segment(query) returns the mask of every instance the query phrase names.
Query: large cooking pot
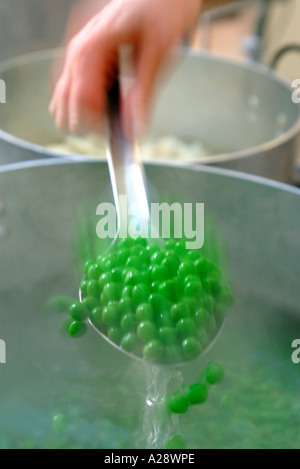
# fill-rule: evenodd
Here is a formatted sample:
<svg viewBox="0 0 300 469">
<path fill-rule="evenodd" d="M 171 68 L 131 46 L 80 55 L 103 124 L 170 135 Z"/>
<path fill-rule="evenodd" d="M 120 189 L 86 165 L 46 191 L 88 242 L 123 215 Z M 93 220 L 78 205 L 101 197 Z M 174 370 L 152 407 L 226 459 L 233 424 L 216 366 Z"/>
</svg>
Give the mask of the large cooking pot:
<svg viewBox="0 0 300 469">
<path fill-rule="evenodd" d="M 159 191 L 162 202 L 174 193 L 179 201 L 202 202 L 228 243 L 232 279 L 236 302 L 218 342 L 205 358 L 187 365 L 181 370 L 185 384 L 192 384 L 208 361 L 217 361 L 225 367 L 227 378 L 223 384 L 210 390 L 210 400 L 204 405 L 195 407 L 177 419 L 161 420 L 162 412 L 152 414 L 145 402 L 149 393 L 162 396 L 171 372 L 167 368 L 153 369 L 122 354 L 105 342 L 91 329 L 86 337 L 75 342 L 61 334 L 59 325 L 61 318 L 45 312 L 44 305 L 48 298 L 62 293 L 76 296 L 79 278 L 75 274 L 72 243 L 78 212 L 89 207 L 94 211 L 95 203 L 112 200 L 107 165 L 102 162 L 77 163 L 54 159 L 10 165 L 0 170 L 1 233 L 0 246 L 0 338 L 6 344 L 6 364 L 0 364 L 0 448 L 104 448 L 163 447 L 166 436 L 172 430 L 181 431 L 189 448 L 298 448 L 300 443 L 297 422 L 299 415 L 299 367 L 292 360 L 292 342 L 300 337 L 299 279 L 300 275 L 300 191 L 290 186 L 216 168 L 179 168 L 173 165 L 147 165 L 146 170 L 150 183 Z M 168 393 L 178 389 L 178 369 L 168 385 Z M 159 433 L 154 443 L 150 438 L 154 431 Z"/>
<path fill-rule="evenodd" d="M 166 135 L 175 136 L 185 141 L 195 141 L 203 143 L 208 149 L 209 156 L 198 158 L 197 162 L 218 166 L 260 175 L 287 182 L 291 182 L 295 157 L 297 150 L 297 139 L 300 125 L 299 106 L 293 103 L 291 98 L 292 88 L 268 68 L 253 63 L 238 63 L 210 55 L 193 53 L 186 56 L 168 82 L 159 90 L 154 110 L 151 135 L 154 139 Z M 46 157 L 63 155 L 46 148 L 45 145 L 58 143 L 65 137 L 58 133 L 48 113 L 49 95 L 49 70 L 57 53 L 52 51 L 43 51 L 2 63 L 0 67 L 0 77 L 7 82 L 7 104 L 1 105 L 0 124 L 0 161 L 4 163 L 35 159 L 42 155 Z M 98 157 L 105 158 L 103 149 Z M 185 163 L 190 161 L 187 153 Z"/>
</svg>

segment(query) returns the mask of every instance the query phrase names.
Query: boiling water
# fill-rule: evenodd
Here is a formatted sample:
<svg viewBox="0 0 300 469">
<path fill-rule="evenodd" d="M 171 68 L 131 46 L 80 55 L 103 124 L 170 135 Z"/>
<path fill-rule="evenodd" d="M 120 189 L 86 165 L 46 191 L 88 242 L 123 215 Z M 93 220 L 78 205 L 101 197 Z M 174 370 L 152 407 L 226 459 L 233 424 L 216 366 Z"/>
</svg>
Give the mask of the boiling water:
<svg viewBox="0 0 300 469">
<path fill-rule="evenodd" d="M 0 338 L 6 342 L 7 364 L 0 364 L 0 448 L 130 448 L 163 447 L 166 437 L 171 433 L 180 433 L 185 439 L 189 448 L 300 448 L 300 438 L 298 430 L 300 415 L 299 393 L 300 387 L 299 365 L 293 365 L 291 344 L 293 340 L 300 337 L 300 322 L 297 317 L 265 300 L 247 294 L 236 288 L 237 301 L 220 339 L 208 356 L 187 365 L 177 371 L 154 367 L 130 359 L 111 347 L 91 329 L 84 339 L 73 340 L 61 333 L 59 325 L 61 317 L 44 312 L 43 304 L 50 296 L 63 293 L 77 296 L 68 274 L 0 294 Z M 211 389 L 208 403 L 190 408 L 185 415 L 172 416 L 166 406 L 166 395 L 179 389 L 182 383 L 192 384 L 210 360 L 220 363 L 226 369 L 227 379 L 221 386 Z M 58 414 L 66 416 L 66 426 L 59 431 L 53 424 L 53 417 Z"/>
</svg>

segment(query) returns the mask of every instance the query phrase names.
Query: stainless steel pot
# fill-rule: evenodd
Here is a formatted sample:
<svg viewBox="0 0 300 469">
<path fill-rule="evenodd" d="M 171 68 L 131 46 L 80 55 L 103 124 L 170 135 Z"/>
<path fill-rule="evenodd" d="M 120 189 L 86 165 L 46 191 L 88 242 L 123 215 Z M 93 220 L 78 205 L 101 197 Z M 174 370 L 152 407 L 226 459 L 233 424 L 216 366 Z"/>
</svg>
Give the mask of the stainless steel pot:
<svg viewBox="0 0 300 469">
<path fill-rule="evenodd" d="M 291 98 L 292 88 L 266 67 L 249 63 L 238 63 L 206 54 L 190 54 L 182 62 L 165 86 L 159 90 L 154 110 L 151 135 L 157 137 L 171 134 L 188 141 L 201 141 L 211 149 L 212 155 L 197 160 L 197 162 L 264 176 L 286 182 L 291 182 L 295 157 L 297 152 L 300 123 L 299 106 L 293 103 Z M 53 51 L 43 51 L 6 62 L 0 66 L 0 77 L 6 81 L 8 91 L 7 104 L 1 106 L 0 125 L 0 151 L 2 163 L 27 160 L 50 156 L 62 156 L 46 149 L 44 145 L 53 143 L 63 138 L 56 130 L 48 114 L 49 92 L 49 71 L 55 55 Z"/>
<path fill-rule="evenodd" d="M 6 343 L 7 363 L 0 366 L 0 447 L 119 448 L 148 447 L 149 431 L 161 421 L 145 412 L 145 401 L 157 376 L 164 382 L 168 372 L 160 370 L 154 379 L 151 369 L 120 354 L 91 330 L 87 337 L 75 342 L 59 333 L 60 317 L 46 314 L 43 305 L 48 298 L 56 294 L 78 295 L 78 279 L 74 275 L 74 256 L 72 242 L 78 211 L 88 206 L 94 214 L 97 203 L 112 200 L 107 165 L 102 162 L 77 164 L 55 159 L 11 165 L 0 169 L 1 236 L 0 243 L 0 338 Z M 290 186 L 216 168 L 184 168 L 171 165 L 148 165 L 146 169 L 149 180 L 159 191 L 161 202 L 173 196 L 180 202 L 204 202 L 207 210 L 228 242 L 233 284 L 236 302 L 220 339 L 206 358 L 188 365 L 182 370 L 184 383 L 192 384 L 208 361 L 220 362 L 225 368 L 228 378 L 221 386 L 210 390 L 210 400 L 203 406 L 196 406 L 178 419 L 179 427 L 190 448 L 295 448 L 299 446 L 298 427 L 294 425 L 299 413 L 299 369 L 292 361 L 292 341 L 300 337 L 299 279 L 300 275 L 300 191 Z M 66 423 L 58 433 L 52 419 L 59 414 L 65 416 Z M 168 421 L 158 445 L 163 445 L 169 430 Z M 176 384 L 168 383 L 168 393 L 177 390 Z"/>
</svg>

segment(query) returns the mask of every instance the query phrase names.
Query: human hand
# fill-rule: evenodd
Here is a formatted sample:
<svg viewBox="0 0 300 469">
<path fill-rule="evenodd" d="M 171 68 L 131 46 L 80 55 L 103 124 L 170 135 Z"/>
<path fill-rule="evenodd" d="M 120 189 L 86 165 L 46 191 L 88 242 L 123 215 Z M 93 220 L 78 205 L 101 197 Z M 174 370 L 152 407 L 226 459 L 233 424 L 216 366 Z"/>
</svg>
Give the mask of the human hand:
<svg viewBox="0 0 300 469">
<path fill-rule="evenodd" d="M 135 122 L 140 127 L 145 127 L 148 118 L 152 94 L 159 71 L 168 53 L 173 46 L 180 42 L 183 36 L 195 23 L 199 14 L 202 0 L 112 0 L 100 12 L 93 17 L 69 43 L 62 74 L 57 83 L 50 106 L 50 112 L 54 117 L 58 128 L 64 131 L 68 130 L 73 133 L 98 132 L 101 128 L 101 121 L 105 111 L 107 91 L 115 78 L 115 73 L 118 66 L 120 46 L 131 45 L 134 74 L 134 82 L 128 94 L 122 101 L 122 121 L 125 130 L 131 134 Z"/>
</svg>

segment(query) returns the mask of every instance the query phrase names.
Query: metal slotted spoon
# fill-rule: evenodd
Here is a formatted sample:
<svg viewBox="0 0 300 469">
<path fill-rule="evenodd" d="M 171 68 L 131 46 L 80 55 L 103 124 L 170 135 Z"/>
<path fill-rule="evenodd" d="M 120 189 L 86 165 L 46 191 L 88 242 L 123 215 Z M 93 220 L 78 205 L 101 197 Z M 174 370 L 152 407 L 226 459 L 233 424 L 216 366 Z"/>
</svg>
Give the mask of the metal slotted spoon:
<svg viewBox="0 0 300 469">
<path fill-rule="evenodd" d="M 117 241 L 121 232 L 127 234 L 127 207 L 134 207 L 135 214 L 141 226 L 146 227 L 147 231 L 151 230 L 151 234 L 156 236 L 155 241 L 160 241 L 158 237 L 159 230 L 158 227 L 152 225 L 149 207 L 144 170 L 137 144 L 127 138 L 122 128 L 120 113 L 120 83 L 117 79 L 108 94 L 108 103 L 107 118 L 109 138 L 109 146 L 107 152 L 108 163 L 115 205 L 117 213 L 118 225 L 118 231 L 109 248 L 108 251 L 112 249 Z M 89 323 L 100 336 L 121 352 L 133 358 L 142 361 L 146 360 L 138 355 L 127 351 L 112 341 L 99 329 L 89 319 Z M 213 339 L 202 352 L 198 358 L 208 352 L 213 346 L 219 337 L 224 327 L 225 320 Z M 119 202 L 123 196 L 127 196 L 127 206 Z M 174 364 L 163 364 L 166 366 L 181 366 L 187 362 L 181 362 Z M 82 301 L 82 292 L 79 290 L 80 301 Z"/>
</svg>

